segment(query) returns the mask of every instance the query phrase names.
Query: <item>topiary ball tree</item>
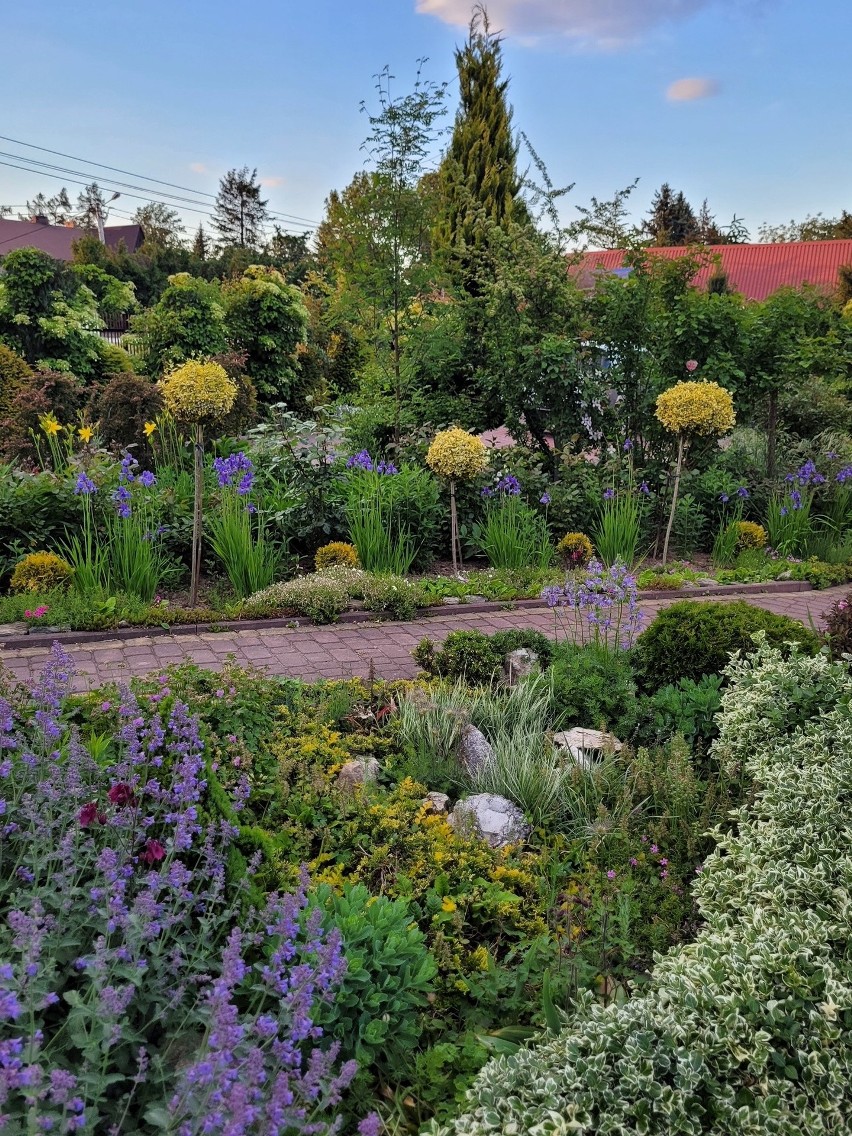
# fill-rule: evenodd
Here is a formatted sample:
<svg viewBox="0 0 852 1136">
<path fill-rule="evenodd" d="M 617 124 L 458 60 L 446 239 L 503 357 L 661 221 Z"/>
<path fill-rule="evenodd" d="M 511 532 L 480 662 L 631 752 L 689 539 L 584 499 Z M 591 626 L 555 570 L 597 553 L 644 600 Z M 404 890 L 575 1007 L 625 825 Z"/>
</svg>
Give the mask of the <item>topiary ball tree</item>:
<svg viewBox="0 0 852 1136">
<path fill-rule="evenodd" d="M 194 497 L 190 607 L 197 607 L 201 562 L 201 531 L 202 509 L 204 425 L 228 415 L 237 396 L 237 386 L 219 363 L 192 360 L 171 371 L 162 381 L 163 404 L 176 421 L 194 428 Z"/>
<path fill-rule="evenodd" d="M 488 463 L 488 452 L 482 440 L 457 426 L 437 433 L 426 455 L 426 463 L 434 473 L 449 483 L 451 506 L 451 537 L 453 570 L 457 574 L 462 562 L 461 547 L 458 530 L 455 486 L 457 481 L 471 480 L 483 473 Z"/>
<path fill-rule="evenodd" d="M 678 496 L 679 486 L 685 452 L 691 438 L 695 436 L 722 436 L 732 429 L 736 421 L 731 393 L 715 382 L 681 381 L 659 395 L 656 402 L 656 416 L 665 429 L 677 436 L 678 444 L 676 469 L 670 514 L 666 531 L 663 552 L 663 563 L 666 563 Z"/>
</svg>

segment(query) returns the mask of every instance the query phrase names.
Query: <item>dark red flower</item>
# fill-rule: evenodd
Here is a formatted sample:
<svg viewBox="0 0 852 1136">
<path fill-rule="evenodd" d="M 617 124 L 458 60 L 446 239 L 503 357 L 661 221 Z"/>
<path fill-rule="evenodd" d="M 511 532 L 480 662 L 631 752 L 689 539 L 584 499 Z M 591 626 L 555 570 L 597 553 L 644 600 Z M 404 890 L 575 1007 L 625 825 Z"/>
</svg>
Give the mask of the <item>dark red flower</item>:
<svg viewBox="0 0 852 1136">
<path fill-rule="evenodd" d="M 140 859 L 144 862 L 150 865 L 160 861 L 165 857 L 165 849 L 160 842 L 155 839 L 149 839 L 146 843 L 145 848 L 140 855 Z"/>
<path fill-rule="evenodd" d="M 98 805 L 96 801 L 91 801 L 84 805 L 78 813 L 78 820 L 81 826 L 87 826 L 93 823 L 98 817 Z"/>
<path fill-rule="evenodd" d="M 120 782 L 112 785 L 108 792 L 108 797 L 111 802 L 117 806 L 121 806 L 134 803 L 135 799 L 134 793 L 130 785 L 126 783 Z"/>
</svg>

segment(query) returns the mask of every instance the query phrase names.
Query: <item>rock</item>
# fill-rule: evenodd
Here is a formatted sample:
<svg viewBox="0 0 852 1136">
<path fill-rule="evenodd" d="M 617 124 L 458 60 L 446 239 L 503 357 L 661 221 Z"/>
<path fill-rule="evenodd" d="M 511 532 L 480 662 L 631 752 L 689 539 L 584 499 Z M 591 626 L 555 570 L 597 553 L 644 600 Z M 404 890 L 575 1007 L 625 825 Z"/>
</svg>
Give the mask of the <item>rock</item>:
<svg viewBox="0 0 852 1136">
<path fill-rule="evenodd" d="M 473 832 L 495 849 L 525 840 L 531 832 L 531 828 L 526 822 L 520 809 L 505 797 L 490 792 L 471 796 L 457 803 L 448 819 L 451 826 L 459 832 Z"/>
<path fill-rule="evenodd" d="M 24 635 L 28 634 L 28 625 L 23 621 L 0 624 L 0 637 Z"/>
<path fill-rule="evenodd" d="M 718 586 L 718 581 L 712 578 L 702 578 L 698 580 L 698 586 L 702 588 Z"/>
<path fill-rule="evenodd" d="M 489 742 L 478 728 L 469 723 L 461 729 L 458 755 L 459 759 L 469 776 L 474 777 L 494 760 L 494 752 Z"/>
<path fill-rule="evenodd" d="M 435 791 L 427 793 L 423 801 L 424 805 L 430 804 L 434 812 L 438 814 L 446 814 L 448 810 L 449 795 Z"/>
<path fill-rule="evenodd" d="M 469 594 L 464 598 L 464 602 L 468 604 L 479 604 L 488 602 L 486 597 L 478 594 Z"/>
<path fill-rule="evenodd" d="M 442 599 L 442 604 L 449 606 L 459 605 L 461 601 L 460 597 L 454 596 L 447 596 Z"/>
<path fill-rule="evenodd" d="M 507 684 L 511 687 L 518 685 L 522 680 L 530 676 L 539 667 L 539 657 L 537 653 L 527 648 L 519 648 L 507 654 L 504 661 L 504 672 Z"/>
<path fill-rule="evenodd" d="M 619 753 L 623 748 L 623 743 L 612 735 L 596 730 L 581 728 L 575 728 L 568 731 L 559 732 L 553 736 L 554 745 L 568 755 L 582 768 L 589 769 L 600 760 L 605 752 Z"/>
<path fill-rule="evenodd" d="M 777 577 L 778 580 L 792 580 L 793 576 L 792 570 L 788 569 L 780 573 Z"/>
<path fill-rule="evenodd" d="M 350 793 L 358 786 L 363 785 L 367 782 L 375 782 L 380 771 L 380 766 L 376 758 L 360 758 L 346 762 L 342 767 L 337 777 L 336 784 L 338 789 Z"/>
</svg>

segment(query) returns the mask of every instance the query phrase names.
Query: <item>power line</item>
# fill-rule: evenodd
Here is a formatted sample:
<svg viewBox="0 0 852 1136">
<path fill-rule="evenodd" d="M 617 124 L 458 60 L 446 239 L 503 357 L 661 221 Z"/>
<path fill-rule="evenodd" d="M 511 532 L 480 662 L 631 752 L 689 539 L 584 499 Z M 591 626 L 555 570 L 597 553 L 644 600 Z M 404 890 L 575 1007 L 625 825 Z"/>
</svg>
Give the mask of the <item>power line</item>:
<svg viewBox="0 0 852 1136">
<path fill-rule="evenodd" d="M 20 155 L 0 151 L 0 165 L 60 181 L 83 186 L 90 184 L 86 179 L 86 171 L 69 170 Z M 213 216 L 208 205 L 198 202 L 194 204 L 186 203 L 175 195 L 162 195 L 176 200 L 166 200 L 146 191 L 145 187 L 136 186 L 135 184 L 116 181 L 104 184 L 103 188 L 110 189 L 115 185 L 141 190 L 141 193 L 130 192 L 127 188 L 120 189 L 122 196 L 145 202 L 161 204 L 171 208 L 178 202 L 180 209 L 202 215 L 212 221 Z M 52 173 L 47 169 L 33 168 L 33 164 L 65 171 L 61 173 Z M 19 161 L 30 162 L 30 165 L 21 165 L 2 158 L 16 157 Z M 292 235 L 301 236 L 303 232 L 279 226 Z"/>
<path fill-rule="evenodd" d="M 60 156 L 88 166 L 93 166 L 172 188 L 201 197 L 207 197 L 215 200 L 216 195 L 201 190 L 197 190 L 175 183 L 152 177 L 54 150 L 19 140 L 0 134 L 0 139 L 56 156 Z M 294 221 L 303 222 L 310 226 L 318 226 L 320 222 L 297 215 L 293 215 L 279 211 L 271 211 L 270 215 Z"/>
</svg>

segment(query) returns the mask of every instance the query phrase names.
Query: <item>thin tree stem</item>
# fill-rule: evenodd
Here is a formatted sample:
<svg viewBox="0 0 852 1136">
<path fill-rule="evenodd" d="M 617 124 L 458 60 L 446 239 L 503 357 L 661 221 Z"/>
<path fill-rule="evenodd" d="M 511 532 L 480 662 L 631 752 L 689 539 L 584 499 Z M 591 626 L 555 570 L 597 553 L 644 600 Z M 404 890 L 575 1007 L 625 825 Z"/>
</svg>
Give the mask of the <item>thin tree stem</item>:
<svg viewBox="0 0 852 1136">
<path fill-rule="evenodd" d="M 664 566 L 667 562 L 669 544 L 676 510 L 682 466 L 684 450 L 684 436 L 680 433 L 678 441 L 678 452 L 670 513 L 665 536 L 662 560 Z"/>
<path fill-rule="evenodd" d="M 197 424 L 195 429 L 194 450 L 194 497 L 191 572 L 190 608 L 197 607 L 201 564 L 201 531 L 203 488 L 203 432 L 201 424 Z"/>
</svg>

